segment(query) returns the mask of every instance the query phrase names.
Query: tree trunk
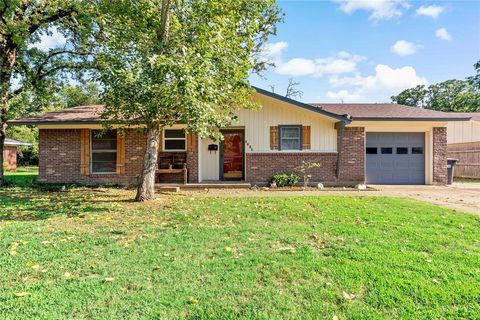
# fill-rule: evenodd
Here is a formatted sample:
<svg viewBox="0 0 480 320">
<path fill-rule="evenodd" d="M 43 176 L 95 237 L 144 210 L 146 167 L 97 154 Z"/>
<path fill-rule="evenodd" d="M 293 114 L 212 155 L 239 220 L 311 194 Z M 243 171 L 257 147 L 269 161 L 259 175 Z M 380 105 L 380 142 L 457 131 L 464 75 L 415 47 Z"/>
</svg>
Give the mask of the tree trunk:
<svg viewBox="0 0 480 320">
<path fill-rule="evenodd" d="M 6 136 L 7 120 L 7 107 L 10 96 L 10 82 L 15 64 L 17 51 L 13 41 L 10 39 L 2 39 L 0 54 L 0 186 L 5 185 L 4 172 L 4 159 L 3 155 L 4 149 L 4 144 Z"/>
<path fill-rule="evenodd" d="M 1 90 L 0 97 L 0 186 L 5 185 L 4 172 L 4 155 L 3 157 L 4 149 L 4 144 L 6 136 L 7 120 L 7 111 L 8 95 L 9 95 L 7 90 Z"/>
<path fill-rule="evenodd" d="M 142 172 L 141 172 L 139 184 L 135 200 L 141 202 L 150 200 L 155 197 L 155 175 L 157 167 L 157 163 L 159 144 L 160 136 L 162 128 L 158 123 L 154 123 L 147 126 L 147 140 Z"/>
</svg>

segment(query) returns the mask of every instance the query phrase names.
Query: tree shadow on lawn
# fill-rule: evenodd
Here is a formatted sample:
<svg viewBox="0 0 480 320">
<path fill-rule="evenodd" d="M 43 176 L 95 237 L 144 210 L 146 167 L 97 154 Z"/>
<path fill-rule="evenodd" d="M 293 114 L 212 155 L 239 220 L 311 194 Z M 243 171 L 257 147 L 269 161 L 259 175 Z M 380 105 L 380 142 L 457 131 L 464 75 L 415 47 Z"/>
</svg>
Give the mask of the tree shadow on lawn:
<svg viewBox="0 0 480 320">
<path fill-rule="evenodd" d="M 97 199 L 93 192 L 76 192 L 78 191 L 56 192 L 41 191 L 34 189 L 7 189 L 0 190 L 0 221 L 31 221 L 42 220 L 57 216 L 64 215 L 72 217 L 90 213 L 95 213 L 99 214 L 107 212 L 111 209 L 113 203 L 124 202 L 128 201 L 111 194 L 102 194 L 101 199 Z"/>
</svg>

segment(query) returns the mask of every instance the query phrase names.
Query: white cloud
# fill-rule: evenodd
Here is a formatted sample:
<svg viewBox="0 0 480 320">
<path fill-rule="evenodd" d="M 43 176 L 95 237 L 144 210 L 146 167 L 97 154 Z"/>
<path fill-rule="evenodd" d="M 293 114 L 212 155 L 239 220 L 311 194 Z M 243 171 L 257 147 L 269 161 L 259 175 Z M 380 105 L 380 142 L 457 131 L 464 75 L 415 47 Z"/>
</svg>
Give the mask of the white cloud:
<svg viewBox="0 0 480 320">
<path fill-rule="evenodd" d="M 325 58 L 310 59 L 300 58 L 295 58 L 288 61 L 277 64 L 276 72 L 283 75 L 296 76 L 309 76 L 320 77 L 327 74 L 330 75 L 350 73 L 357 71 L 357 64 L 365 59 L 365 57 L 359 55 L 355 55 L 344 51 L 342 51 Z"/>
<path fill-rule="evenodd" d="M 423 46 L 419 45 L 403 40 L 399 40 L 391 47 L 391 51 L 401 56 L 405 56 L 413 54 L 419 49 Z"/>
<path fill-rule="evenodd" d="M 49 33 L 44 33 L 40 36 L 40 40 L 39 42 L 32 45 L 32 47 L 35 47 L 43 51 L 45 51 L 56 48 L 63 47 L 66 45 L 66 38 L 60 33 L 59 33 L 57 29 L 53 28 L 53 29 L 48 32 Z"/>
<path fill-rule="evenodd" d="M 261 59 L 266 62 L 271 63 L 277 64 L 281 63 L 282 56 L 284 51 L 288 48 L 288 43 L 283 41 L 279 42 L 273 43 L 268 43 L 264 46 L 260 55 Z"/>
<path fill-rule="evenodd" d="M 402 16 L 404 10 L 409 8 L 410 6 L 406 0 L 332 0 L 339 4 L 342 11 L 348 14 L 352 14 L 356 11 L 362 10 L 370 13 L 369 19 L 377 21 L 380 20 L 387 20 L 396 17 Z"/>
<path fill-rule="evenodd" d="M 315 74 L 315 70 L 316 68 L 315 64 L 312 60 L 300 58 L 294 58 L 285 63 L 280 63 L 282 64 L 277 65 L 276 72 L 283 75 L 296 76 L 300 76 L 311 75 Z"/>
<path fill-rule="evenodd" d="M 441 6 L 433 5 L 429 5 L 431 6 L 423 6 L 419 7 L 416 11 L 416 14 L 419 15 L 428 16 L 434 19 L 437 19 L 440 15 L 440 14 L 444 12 L 445 8 Z"/>
<path fill-rule="evenodd" d="M 358 98 L 359 100 L 368 95 L 383 96 L 386 100 L 392 95 L 397 94 L 405 89 L 428 83 L 426 79 L 417 75 L 416 71 L 413 67 L 409 66 L 398 68 L 393 68 L 387 65 L 380 64 L 375 67 L 375 74 L 370 76 L 363 76 L 358 73 L 351 77 L 331 77 L 329 83 L 334 87 L 341 87 L 335 96 L 333 91 L 327 97 L 332 98 L 336 97 L 338 99 L 342 97 L 346 100 L 350 98 Z M 345 87 L 351 89 L 354 93 L 350 94 Z"/>
<path fill-rule="evenodd" d="M 452 40 L 452 38 L 447 29 L 445 28 L 441 28 L 437 30 L 436 29 L 435 36 L 443 40 L 448 41 Z"/>
<path fill-rule="evenodd" d="M 379 64 L 376 67 L 374 76 L 369 76 L 365 78 L 365 83 L 363 87 L 366 91 L 377 90 L 386 90 L 395 93 L 399 92 L 405 89 L 413 87 L 418 85 L 427 84 L 427 80 L 425 78 L 417 76 L 416 71 L 413 67 L 409 66 L 394 69 L 387 65 Z"/>
<path fill-rule="evenodd" d="M 329 99 L 331 99 L 335 101 L 344 102 L 357 102 L 363 100 L 364 98 L 362 95 L 357 92 L 351 93 L 347 90 L 340 90 L 335 92 L 333 91 L 328 91 L 326 95 Z"/>
</svg>

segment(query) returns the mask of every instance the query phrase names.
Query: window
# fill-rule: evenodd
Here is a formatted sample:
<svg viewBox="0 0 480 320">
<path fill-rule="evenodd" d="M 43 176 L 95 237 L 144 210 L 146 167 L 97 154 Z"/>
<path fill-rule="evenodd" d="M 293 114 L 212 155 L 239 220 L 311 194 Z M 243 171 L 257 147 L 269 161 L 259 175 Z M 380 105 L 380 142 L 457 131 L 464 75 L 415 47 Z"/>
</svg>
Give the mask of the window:
<svg viewBox="0 0 480 320">
<path fill-rule="evenodd" d="M 107 132 L 103 132 L 99 130 L 92 130 L 91 141 L 91 159 L 92 173 L 116 173 L 117 147 L 117 132 L 113 130 Z"/>
<path fill-rule="evenodd" d="M 163 150 L 166 151 L 185 151 L 186 149 L 186 137 L 185 130 L 181 129 L 166 129 L 164 132 L 164 142 Z"/>
<path fill-rule="evenodd" d="M 423 147 L 412 147 L 412 154 L 423 154 Z"/>
<path fill-rule="evenodd" d="M 378 154 L 378 149 L 375 147 L 367 147 L 366 150 L 366 154 Z"/>
<path fill-rule="evenodd" d="M 397 147 L 396 149 L 396 153 L 399 154 L 408 154 L 408 147 Z"/>
<path fill-rule="evenodd" d="M 302 145 L 301 136 L 302 126 L 279 126 L 279 150 L 301 150 L 301 143 Z"/>
<path fill-rule="evenodd" d="M 393 148 L 389 147 L 382 147 L 381 150 L 381 154 L 393 154 Z"/>
</svg>

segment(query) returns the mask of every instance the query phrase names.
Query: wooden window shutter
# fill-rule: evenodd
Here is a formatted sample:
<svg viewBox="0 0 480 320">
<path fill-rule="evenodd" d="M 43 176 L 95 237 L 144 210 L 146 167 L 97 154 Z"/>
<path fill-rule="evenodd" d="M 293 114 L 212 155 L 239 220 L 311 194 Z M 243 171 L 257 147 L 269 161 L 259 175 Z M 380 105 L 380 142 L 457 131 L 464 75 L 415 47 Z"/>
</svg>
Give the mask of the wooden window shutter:
<svg viewBox="0 0 480 320">
<path fill-rule="evenodd" d="M 190 152 L 194 152 L 196 151 L 197 143 L 197 137 L 196 135 L 192 133 L 188 133 L 187 136 L 187 151 Z"/>
<path fill-rule="evenodd" d="M 162 129 L 160 133 L 159 141 L 158 150 L 159 153 L 163 152 L 163 144 L 164 130 Z"/>
<path fill-rule="evenodd" d="M 279 149 L 278 142 L 278 126 L 271 126 L 270 129 L 270 149 L 273 150 L 277 150 Z"/>
<path fill-rule="evenodd" d="M 89 129 L 81 129 L 80 143 L 81 145 L 81 153 L 80 157 L 81 159 L 81 163 L 80 170 L 82 175 L 88 175 L 90 172 L 90 152 L 91 134 L 91 130 Z"/>
<path fill-rule="evenodd" d="M 116 173 L 120 175 L 126 174 L 125 173 L 125 167 L 126 151 L 125 140 L 125 136 L 117 133 L 117 150 L 116 169 Z"/>
<path fill-rule="evenodd" d="M 311 127 L 309 126 L 302 126 L 302 149 L 307 150 L 311 149 Z"/>
</svg>

